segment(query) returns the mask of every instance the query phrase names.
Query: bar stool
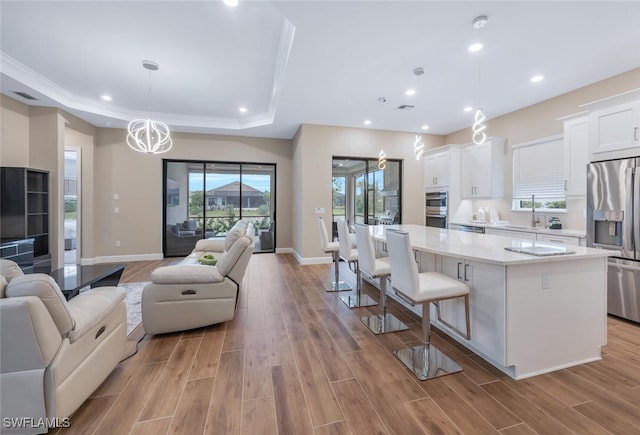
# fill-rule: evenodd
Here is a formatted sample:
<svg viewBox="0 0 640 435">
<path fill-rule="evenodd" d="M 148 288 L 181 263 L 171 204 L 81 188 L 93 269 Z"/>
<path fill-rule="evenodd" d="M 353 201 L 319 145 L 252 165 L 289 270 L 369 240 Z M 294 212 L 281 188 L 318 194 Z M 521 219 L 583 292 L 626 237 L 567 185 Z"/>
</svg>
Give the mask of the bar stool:
<svg viewBox="0 0 640 435">
<path fill-rule="evenodd" d="M 361 274 L 370 279 L 379 278 L 380 284 L 380 297 L 379 302 L 380 310 L 380 314 L 360 318 L 361 320 L 374 334 L 381 334 L 405 330 L 409 329 L 409 327 L 392 314 L 386 313 L 386 307 L 387 297 L 386 293 L 387 283 L 387 279 L 391 271 L 390 265 L 388 257 L 376 258 L 371 235 L 368 226 L 363 224 L 355 224 L 356 237 L 358 248 L 358 262 Z"/>
<path fill-rule="evenodd" d="M 392 278 L 392 285 L 395 292 L 399 297 L 412 305 L 422 304 L 422 344 L 416 347 L 397 350 L 393 352 L 406 367 L 410 369 L 418 379 L 425 380 L 452 373 L 463 371 L 460 366 L 430 343 L 430 303 L 453 298 L 464 297 L 466 316 L 466 335 L 456 330 L 456 332 L 470 340 L 469 307 L 469 287 L 464 283 L 436 272 L 429 272 L 419 273 L 413 254 L 408 233 L 389 229 L 386 232 L 387 247 L 389 254 Z"/>
<path fill-rule="evenodd" d="M 329 292 L 344 291 L 352 290 L 352 287 L 347 283 L 339 280 L 339 246 L 338 242 L 329 242 L 327 231 L 322 217 L 319 215 L 317 219 L 320 236 L 321 249 L 326 253 L 331 253 L 333 258 L 335 277 L 335 282 L 323 283 L 325 290 Z"/>
<path fill-rule="evenodd" d="M 353 248 L 351 236 L 350 238 L 347 223 L 343 218 L 337 220 L 340 259 L 341 258 L 349 264 L 350 270 L 352 265 L 354 266 L 356 275 L 356 294 L 352 295 L 344 296 L 340 298 L 345 304 L 351 308 L 362 307 L 375 305 L 378 303 L 365 294 L 361 294 L 361 277 L 358 259 L 358 249 Z"/>
</svg>

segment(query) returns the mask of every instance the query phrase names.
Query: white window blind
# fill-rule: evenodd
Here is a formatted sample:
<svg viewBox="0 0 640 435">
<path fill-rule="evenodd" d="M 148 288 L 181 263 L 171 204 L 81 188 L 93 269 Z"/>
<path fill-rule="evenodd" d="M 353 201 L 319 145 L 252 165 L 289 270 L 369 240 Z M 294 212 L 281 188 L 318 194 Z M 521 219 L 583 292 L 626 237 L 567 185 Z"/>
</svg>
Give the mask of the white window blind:
<svg viewBox="0 0 640 435">
<path fill-rule="evenodd" d="M 565 198 L 564 181 L 564 144 L 562 136 L 553 136 L 513 146 L 513 199 L 530 199 L 533 194 L 537 199 L 552 198 Z"/>
</svg>

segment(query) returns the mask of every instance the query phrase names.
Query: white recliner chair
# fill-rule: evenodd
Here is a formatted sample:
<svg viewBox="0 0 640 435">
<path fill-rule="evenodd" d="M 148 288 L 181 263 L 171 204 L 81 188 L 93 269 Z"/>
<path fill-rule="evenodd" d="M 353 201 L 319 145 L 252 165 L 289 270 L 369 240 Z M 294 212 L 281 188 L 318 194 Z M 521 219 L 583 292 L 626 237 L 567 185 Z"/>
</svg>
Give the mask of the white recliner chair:
<svg viewBox="0 0 640 435">
<path fill-rule="evenodd" d="M 127 323 L 123 289 L 115 287 L 102 287 L 86 291 L 67 302 L 53 278 L 45 274 L 24 275 L 17 264 L 9 260 L 0 260 L 0 421 L 3 425 L 2 433 L 47 433 L 47 428 L 42 421 L 68 418 L 96 390 L 121 360 L 125 352 Z M 4 423 L 13 419 L 21 419 L 25 427 L 5 427 Z"/>
<path fill-rule="evenodd" d="M 178 265 L 159 267 L 151 273 L 151 283 L 147 284 L 143 290 L 141 301 L 143 328 L 148 334 L 157 334 L 192 329 L 230 320 L 234 318 L 239 288 L 254 249 L 253 239 L 242 234 L 221 257 L 215 266 L 202 265 L 188 262 Z"/>
</svg>

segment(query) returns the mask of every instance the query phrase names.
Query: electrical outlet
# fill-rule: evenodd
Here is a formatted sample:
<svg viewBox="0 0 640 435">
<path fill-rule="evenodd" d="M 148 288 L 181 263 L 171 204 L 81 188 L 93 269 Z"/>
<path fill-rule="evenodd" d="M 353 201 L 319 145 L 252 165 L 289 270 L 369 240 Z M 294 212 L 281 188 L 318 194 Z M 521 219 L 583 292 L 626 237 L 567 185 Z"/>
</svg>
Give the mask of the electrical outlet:
<svg viewBox="0 0 640 435">
<path fill-rule="evenodd" d="M 114 213 L 119 213 L 119 207 L 115 207 L 114 209 Z"/>
<path fill-rule="evenodd" d="M 544 289 L 548 289 L 550 285 L 549 279 L 549 275 L 547 273 L 543 273 L 541 276 L 541 288 Z"/>
<path fill-rule="evenodd" d="M 119 195 L 118 193 L 114 193 L 113 198 L 114 200 L 118 200 L 119 199 Z"/>
<path fill-rule="evenodd" d="M 325 212 L 325 208 L 321 207 L 316 207 L 315 210 L 315 214 L 324 214 Z"/>
<path fill-rule="evenodd" d="M 115 240 L 115 245 L 116 247 L 120 247 L 121 245 L 121 243 L 118 239 L 116 242 Z"/>
</svg>

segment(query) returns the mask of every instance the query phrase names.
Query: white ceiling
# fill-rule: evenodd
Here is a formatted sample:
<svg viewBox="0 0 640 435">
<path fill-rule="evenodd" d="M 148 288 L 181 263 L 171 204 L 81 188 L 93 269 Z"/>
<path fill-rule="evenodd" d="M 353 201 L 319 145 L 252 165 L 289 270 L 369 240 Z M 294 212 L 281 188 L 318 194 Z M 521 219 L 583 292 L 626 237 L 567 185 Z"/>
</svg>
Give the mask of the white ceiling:
<svg viewBox="0 0 640 435">
<path fill-rule="evenodd" d="M 55 1 L 0 0 L 1 92 L 24 103 L 60 107 L 99 127 L 124 128 L 130 119 L 149 116 L 168 123 L 172 130 L 248 136 L 291 138 L 301 123 L 362 127 L 364 119 L 371 119 L 369 128 L 416 132 L 426 123 L 430 134 L 446 134 L 471 126 L 473 114 L 461 111 L 467 105 L 483 107 L 489 119 L 522 108 L 640 66 L 640 1 L 502 1 L 498 2 L 424 1 L 241 1 L 237 8 L 228 8 L 221 0 L 201 1 Z M 477 15 L 488 15 L 488 25 L 478 31 L 471 24 Z M 161 69 L 150 73 L 141 66 L 145 58 L 158 62 Z M 480 38 L 486 49 L 474 54 L 467 52 L 468 45 Z M 19 90 L 39 99 L 33 102 L 14 94 Z M 537 73 L 546 79 L 534 84 L 528 80 Z M 412 70 L 422 66 L 426 73 L 417 77 Z M 113 96 L 111 103 L 100 100 L 102 93 Z M 417 90 L 413 97 L 403 94 L 408 87 Z M 409 110 L 395 109 L 404 104 L 416 106 Z M 249 110 L 244 114 L 237 111 L 241 105 Z"/>
</svg>

